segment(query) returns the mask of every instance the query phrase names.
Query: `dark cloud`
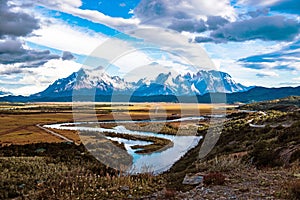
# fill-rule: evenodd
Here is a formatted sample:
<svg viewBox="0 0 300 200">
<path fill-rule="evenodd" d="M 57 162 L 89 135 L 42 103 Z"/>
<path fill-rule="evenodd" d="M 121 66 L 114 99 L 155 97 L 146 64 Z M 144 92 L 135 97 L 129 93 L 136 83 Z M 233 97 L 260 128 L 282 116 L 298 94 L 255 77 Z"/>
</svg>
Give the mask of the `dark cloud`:
<svg viewBox="0 0 300 200">
<path fill-rule="evenodd" d="M 209 42 L 213 42 L 213 39 L 211 38 L 198 36 L 196 37 L 195 37 L 194 41 L 197 43 L 204 43 Z"/>
<path fill-rule="evenodd" d="M 13 6 L 8 5 L 6 0 L 1 0 L 0 3 L 0 38 L 9 37 L 13 37 L 26 36 L 30 34 L 34 30 L 39 28 L 39 20 L 37 19 L 33 16 L 23 12 L 13 12 L 12 10 Z"/>
<path fill-rule="evenodd" d="M 220 16 L 208 16 L 207 21 L 208 22 L 206 22 L 210 30 L 214 30 L 219 28 L 223 26 L 228 23 L 230 22 L 226 19 Z"/>
<path fill-rule="evenodd" d="M 12 67 L 14 68 L 9 68 L 2 70 L 0 70 L 0 75 L 9 75 L 16 74 L 20 74 L 24 73 L 24 70 L 17 67 Z"/>
<path fill-rule="evenodd" d="M 2 42 L 0 42 L 0 55 L 6 53 L 20 53 L 24 52 L 24 50 L 22 46 L 22 43 L 19 41 L 11 39 L 7 39 Z"/>
<path fill-rule="evenodd" d="M 13 4 L 8 4 L 6 0 L 0 0 L 0 38 L 3 41 L 0 41 L 0 63 L 5 65 L 10 64 L 14 64 L 18 63 L 19 69 L 16 69 L 6 72 L 6 74 L 18 73 L 22 73 L 22 68 L 32 68 L 39 67 L 43 65 L 52 59 L 57 59 L 61 58 L 64 60 L 70 60 L 75 57 L 69 52 L 63 52 L 62 57 L 53 54 L 48 50 L 43 51 L 31 49 L 25 49 L 23 44 L 18 38 L 21 36 L 27 36 L 31 34 L 34 30 L 39 28 L 39 20 L 33 16 L 23 12 L 19 10 L 22 8 L 32 6 L 31 4 L 22 2 L 16 2 Z M 19 12 L 14 12 L 13 10 L 17 10 Z"/>
<path fill-rule="evenodd" d="M 146 0 L 142 0 L 135 9 L 134 12 L 136 16 L 144 21 L 152 20 L 158 18 L 164 17 L 171 14 L 170 12 L 171 12 L 165 2 L 160 0 L 151 0 L 150 2 Z M 180 16 L 181 18 L 184 16 Z M 174 12 L 173 15 L 174 17 Z"/>
<path fill-rule="evenodd" d="M 242 21 L 239 21 L 227 24 L 224 26 L 210 33 L 210 38 L 216 43 L 232 41 L 241 42 L 245 41 L 250 40 L 260 39 L 266 41 L 292 41 L 300 32 L 300 23 L 293 19 L 288 19 L 283 16 L 278 15 L 276 16 L 262 16 Z M 211 41 L 207 38 L 198 38 L 195 42 L 208 42 Z"/>
<path fill-rule="evenodd" d="M 230 22 L 228 20 L 220 16 L 208 16 L 206 21 L 202 20 L 203 19 L 198 20 L 192 19 L 184 19 L 186 18 L 178 19 L 173 19 L 171 25 L 168 26 L 168 28 L 175 30 L 179 32 L 183 31 L 192 32 L 198 32 L 198 33 L 207 31 L 208 30 L 215 30 Z"/>
<path fill-rule="evenodd" d="M 209 30 L 214 30 L 222 26 L 228 22 L 228 20 L 220 16 L 216 16 L 219 12 L 213 11 L 215 7 L 210 4 L 203 3 L 202 1 L 190 0 L 185 1 L 179 0 L 141 0 L 137 7 L 135 8 L 134 13 L 136 17 L 140 19 L 142 23 L 155 25 L 163 27 L 167 27 L 171 29 L 175 30 L 179 32 L 183 31 L 194 32 L 203 32 Z M 207 16 L 207 21 L 197 18 L 202 15 L 203 16 Z"/>
<path fill-rule="evenodd" d="M 206 26 L 204 21 L 202 20 L 184 19 L 174 19 L 172 22 L 172 23 L 168 28 L 181 32 L 181 31 L 194 32 L 203 32 L 207 30 L 207 26 Z"/>
<path fill-rule="evenodd" d="M 8 39 L 9 40 L 3 41 L 5 42 L 0 42 L 0 64 L 10 64 L 21 63 L 26 67 L 38 67 L 44 64 L 50 60 L 53 59 L 59 59 L 60 57 L 61 56 L 51 54 L 49 50 L 41 51 L 24 49 L 22 43 L 20 42 L 21 41 Z"/>
<path fill-rule="evenodd" d="M 64 51 L 62 55 L 62 59 L 65 60 L 71 60 L 75 58 L 73 54 L 71 52 L 65 51 Z"/>
<path fill-rule="evenodd" d="M 253 18 L 255 18 L 261 16 L 267 16 L 269 14 L 270 10 L 269 8 L 262 8 L 258 9 L 254 11 L 250 11 L 246 14 L 252 17 Z"/>
</svg>

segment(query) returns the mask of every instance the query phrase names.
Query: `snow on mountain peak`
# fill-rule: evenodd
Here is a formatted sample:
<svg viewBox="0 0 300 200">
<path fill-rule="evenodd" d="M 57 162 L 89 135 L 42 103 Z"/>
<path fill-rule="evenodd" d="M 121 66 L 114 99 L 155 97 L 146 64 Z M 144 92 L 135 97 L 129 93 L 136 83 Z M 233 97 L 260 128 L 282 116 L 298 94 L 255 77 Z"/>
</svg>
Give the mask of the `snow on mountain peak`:
<svg viewBox="0 0 300 200">
<path fill-rule="evenodd" d="M 66 78 L 58 80 L 47 88 L 47 89 L 39 94 L 47 93 L 48 94 L 52 92 L 59 94 L 71 94 L 72 90 L 96 89 L 98 94 L 109 95 L 113 92 L 120 94 L 130 94 L 132 93 L 140 96 L 161 95 L 202 95 L 211 92 L 224 92 L 228 93 L 245 91 L 249 89 L 249 88 L 235 82 L 229 74 L 213 70 L 209 71 L 201 70 L 195 73 L 178 74 L 174 72 L 159 73 L 155 78 L 150 79 L 146 77 L 142 78 L 138 81 L 134 82 L 129 82 L 118 76 L 110 76 L 101 67 L 94 70 L 86 69 L 82 69 Z"/>
</svg>

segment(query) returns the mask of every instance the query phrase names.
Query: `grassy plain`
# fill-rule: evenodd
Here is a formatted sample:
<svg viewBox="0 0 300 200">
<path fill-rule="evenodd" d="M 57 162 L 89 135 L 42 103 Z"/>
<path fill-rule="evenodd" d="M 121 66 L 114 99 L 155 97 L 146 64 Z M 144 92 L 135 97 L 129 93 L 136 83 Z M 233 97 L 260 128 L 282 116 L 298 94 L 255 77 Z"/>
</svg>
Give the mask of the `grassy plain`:
<svg viewBox="0 0 300 200">
<path fill-rule="evenodd" d="M 66 103 L 20 104 L 0 104 L 0 142 L 3 146 L 0 150 L 0 199 L 14 198 L 19 199 L 42 199 L 46 196 L 50 199 L 202 199 L 299 199 L 300 189 L 299 173 L 300 151 L 300 140 L 299 136 L 300 124 L 300 111 L 296 104 L 285 105 L 272 102 L 267 104 L 260 104 L 248 105 L 239 109 L 262 111 L 235 113 L 234 106 L 201 104 L 169 104 L 165 103 L 135 104 L 116 103 L 112 104 L 77 104 L 74 111 L 71 104 Z M 201 121 L 166 123 L 160 133 L 173 134 L 180 126 L 191 130 L 194 125 L 203 128 L 197 132 L 204 137 L 198 145 L 172 166 L 169 171 L 161 175 L 155 176 L 150 173 L 134 176 L 122 174 L 102 164 L 91 155 L 82 144 L 78 145 L 67 143 L 35 125 L 40 124 L 49 124 L 63 122 L 99 120 L 133 120 L 171 118 L 217 114 L 224 114 L 226 108 L 229 114 L 224 122 L 221 135 L 216 145 L 206 158 L 199 160 L 198 157 L 203 141 L 210 139 L 211 135 L 207 134 L 208 125 L 205 120 Z M 202 176 L 205 181 L 196 187 L 182 184 L 185 175 L 193 175 Z M 155 131 L 157 124 L 142 123 L 134 125 L 126 125 L 127 129 Z M 58 133 L 80 144 L 80 140 L 76 131 L 68 131 L 52 130 Z M 111 128 L 117 124 L 100 124 L 101 127 Z M 216 184 L 213 180 L 224 177 L 223 182 Z M 260 128 L 250 126 L 250 123 L 265 126 Z"/>
<path fill-rule="evenodd" d="M 212 104 L 185 104 L 163 103 L 139 103 L 135 104 L 121 103 L 116 103 L 112 104 L 108 103 L 101 103 L 91 104 L 79 103 L 75 105 L 73 110 L 71 103 L 30 103 L 26 104 L 20 103 L 0 103 L 0 145 L 19 144 L 26 144 L 44 142 L 54 143 L 59 142 L 63 142 L 63 140 L 50 134 L 36 126 L 38 124 L 50 124 L 66 122 L 97 120 L 133 120 L 169 118 L 175 117 L 194 116 L 216 114 L 224 114 L 227 108 L 231 106 L 220 104 L 210 105 Z M 80 144 L 80 139 L 76 131 L 55 130 L 58 133 Z"/>
</svg>

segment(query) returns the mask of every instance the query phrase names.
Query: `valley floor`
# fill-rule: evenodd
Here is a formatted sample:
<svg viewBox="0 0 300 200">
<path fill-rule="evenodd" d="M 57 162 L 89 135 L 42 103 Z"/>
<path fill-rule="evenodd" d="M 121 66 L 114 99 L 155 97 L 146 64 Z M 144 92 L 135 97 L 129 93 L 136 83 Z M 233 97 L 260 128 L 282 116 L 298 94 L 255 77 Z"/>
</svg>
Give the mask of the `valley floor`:
<svg viewBox="0 0 300 200">
<path fill-rule="evenodd" d="M 76 145 L 54 135 L 35 125 L 68 122 L 74 121 L 72 106 L 68 104 L 54 104 L 32 105 L 20 104 L 14 105 L 0 104 L 1 117 L 0 132 L 0 199 L 39 199 L 43 197 L 49 199 L 73 199 L 77 198 L 86 199 L 300 199 L 300 113 L 299 109 L 290 110 L 284 111 L 285 107 L 280 106 L 280 111 L 268 108 L 260 112 L 240 112 L 233 110 L 234 106 L 218 105 L 219 114 L 224 114 L 223 107 L 230 109 L 222 128 L 222 133 L 217 143 L 208 156 L 199 161 L 198 156 L 202 143 L 192 149 L 188 153 L 172 166 L 168 172 L 155 176 L 150 173 L 139 175 L 126 175 L 101 164 L 84 148 L 76 131 L 53 130 L 57 133 L 73 141 Z M 185 105 L 185 116 L 179 111 L 183 108 L 174 104 L 102 105 L 98 104 L 96 108 L 96 119 L 110 120 L 116 117 L 120 119 L 147 119 L 151 118 L 195 116 L 195 112 L 209 117 L 212 113 L 212 105 L 203 105 L 196 108 L 191 105 Z M 206 133 L 209 127 L 207 121 L 199 121 L 195 124 L 183 123 L 184 127 L 196 126 L 198 135 L 205 137 L 211 137 Z M 199 177 L 202 181 L 194 185 L 182 184 L 186 175 Z M 165 134 L 175 134 L 178 127 L 177 123 L 168 124 L 162 129 Z M 80 120 L 86 121 L 90 119 L 90 114 L 79 115 Z M 150 126 L 146 123 L 141 123 L 139 129 L 149 128 L 154 130 L 154 126 Z M 249 111 L 251 106 L 246 106 Z M 213 128 L 216 124 L 210 124 Z"/>
</svg>

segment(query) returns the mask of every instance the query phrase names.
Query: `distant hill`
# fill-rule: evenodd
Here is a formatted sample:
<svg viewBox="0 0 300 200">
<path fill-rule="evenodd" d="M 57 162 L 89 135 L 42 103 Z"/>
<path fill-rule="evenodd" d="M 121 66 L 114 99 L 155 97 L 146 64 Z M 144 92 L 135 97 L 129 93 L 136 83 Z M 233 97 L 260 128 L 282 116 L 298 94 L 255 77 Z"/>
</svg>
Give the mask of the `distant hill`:
<svg viewBox="0 0 300 200">
<path fill-rule="evenodd" d="M 265 101 L 277 99 L 279 99 L 291 96 L 300 96 L 300 86 L 298 87 L 292 87 L 272 88 L 256 87 L 249 90 L 250 91 L 244 92 L 231 94 L 227 94 L 227 100 L 230 102 L 238 102 L 247 103 Z"/>
<path fill-rule="evenodd" d="M 286 112 L 287 111 L 295 111 L 300 109 L 300 96 L 289 96 L 289 97 L 267 101 L 260 102 L 256 103 L 247 104 L 239 107 L 241 108 L 239 109 L 250 110 L 274 110 Z"/>
</svg>

